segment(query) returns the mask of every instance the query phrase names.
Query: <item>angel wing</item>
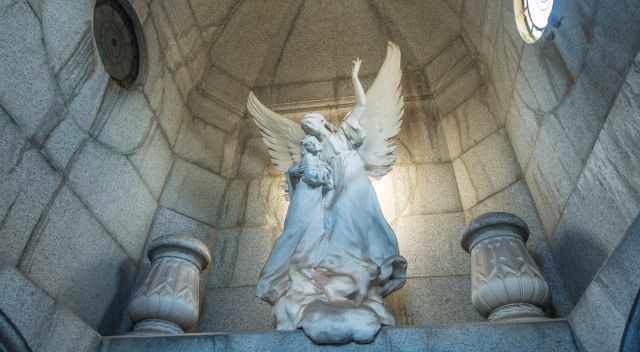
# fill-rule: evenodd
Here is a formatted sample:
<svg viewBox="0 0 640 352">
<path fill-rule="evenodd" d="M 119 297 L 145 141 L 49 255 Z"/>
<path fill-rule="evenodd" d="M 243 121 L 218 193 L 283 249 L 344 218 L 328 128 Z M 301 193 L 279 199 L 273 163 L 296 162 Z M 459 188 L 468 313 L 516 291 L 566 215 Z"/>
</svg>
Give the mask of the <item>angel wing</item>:
<svg viewBox="0 0 640 352">
<path fill-rule="evenodd" d="M 286 172 L 291 164 L 300 160 L 300 154 L 299 145 L 304 136 L 304 132 L 299 125 L 283 116 L 274 112 L 262 104 L 252 91 L 248 96 L 247 106 L 248 110 L 261 132 L 263 140 L 267 147 L 273 163 L 279 170 Z"/>
<path fill-rule="evenodd" d="M 360 123 L 366 134 L 366 138 L 359 150 L 360 155 L 364 162 L 369 176 L 380 178 L 390 172 L 396 160 L 394 139 L 400 131 L 404 109 L 404 101 L 401 91 L 401 81 L 402 77 L 400 49 L 395 43 L 389 42 L 385 59 L 377 76 L 367 93 L 366 105 Z"/>
</svg>

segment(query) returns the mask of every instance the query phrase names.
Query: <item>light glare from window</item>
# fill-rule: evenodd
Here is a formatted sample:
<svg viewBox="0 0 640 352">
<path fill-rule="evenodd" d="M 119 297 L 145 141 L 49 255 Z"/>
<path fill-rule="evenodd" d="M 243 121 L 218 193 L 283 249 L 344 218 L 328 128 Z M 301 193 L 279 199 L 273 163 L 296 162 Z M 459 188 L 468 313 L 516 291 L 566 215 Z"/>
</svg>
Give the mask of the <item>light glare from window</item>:
<svg viewBox="0 0 640 352">
<path fill-rule="evenodd" d="M 528 43 L 532 43 L 541 38 L 547 25 L 553 6 L 553 0 L 514 0 L 514 11 L 519 32 L 523 39 Z"/>
</svg>

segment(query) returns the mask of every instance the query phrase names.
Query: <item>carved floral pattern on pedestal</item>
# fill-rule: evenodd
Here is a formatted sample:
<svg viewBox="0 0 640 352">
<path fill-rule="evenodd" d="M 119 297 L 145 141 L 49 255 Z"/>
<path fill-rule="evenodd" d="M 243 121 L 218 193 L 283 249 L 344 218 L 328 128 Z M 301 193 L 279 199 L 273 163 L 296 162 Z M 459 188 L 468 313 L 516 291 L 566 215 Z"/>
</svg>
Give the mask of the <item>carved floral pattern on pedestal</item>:
<svg viewBox="0 0 640 352">
<path fill-rule="evenodd" d="M 473 220 L 463 236 L 462 245 L 465 250 L 471 253 L 472 303 L 479 312 L 490 320 L 523 319 L 544 317 L 543 308 L 549 303 L 550 295 L 550 289 L 543 276 L 527 249 L 525 244 L 528 239 L 529 233 L 528 226 L 519 218 L 509 213 L 488 213 Z"/>
<path fill-rule="evenodd" d="M 181 333 L 192 328 L 198 320 L 200 307 L 200 274 L 211 261 L 209 251 L 203 243 L 188 235 L 170 235 L 161 237 L 153 241 L 150 247 L 148 255 L 151 261 L 151 267 L 141 284 L 136 290 L 129 306 L 129 314 L 135 325 L 133 330 L 137 333 L 172 334 Z"/>
</svg>

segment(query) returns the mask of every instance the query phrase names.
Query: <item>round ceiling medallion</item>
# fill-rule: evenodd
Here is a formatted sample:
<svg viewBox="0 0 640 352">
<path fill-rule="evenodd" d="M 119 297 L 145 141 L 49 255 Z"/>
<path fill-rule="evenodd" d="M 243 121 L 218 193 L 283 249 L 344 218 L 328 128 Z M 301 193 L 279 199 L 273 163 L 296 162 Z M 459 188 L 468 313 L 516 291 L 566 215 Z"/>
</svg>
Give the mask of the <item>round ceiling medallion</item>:
<svg viewBox="0 0 640 352">
<path fill-rule="evenodd" d="M 533 43 L 541 38 L 548 24 L 553 7 L 554 0 L 514 0 L 514 10 L 515 18 L 519 33 L 525 42 L 529 43 Z"/>
<path fill-rule="evenodd" d="M 142 40 L 140 23 L 130 5 L 124 0 L 97 0 L 94 12 L 94 34 L 98 50 L 104 66 L 109 75 L 123 87 L 130 87 L 137 81 L 141 70 L 141 48 Z"/>
</svg>

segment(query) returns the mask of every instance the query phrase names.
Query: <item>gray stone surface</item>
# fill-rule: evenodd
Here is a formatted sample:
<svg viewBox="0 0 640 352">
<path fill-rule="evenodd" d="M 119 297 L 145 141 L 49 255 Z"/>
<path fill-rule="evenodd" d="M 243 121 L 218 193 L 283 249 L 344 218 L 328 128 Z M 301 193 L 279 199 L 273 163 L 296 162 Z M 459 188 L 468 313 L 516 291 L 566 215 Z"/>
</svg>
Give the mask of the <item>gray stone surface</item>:
<svg viewBox="0 0 640 352">
<path fill-rule="evenodd" d="M 569 324 L 563 320 L 534 323 L 488 324 L 461 325 L 449 327 L 434 328 L 433 333 L 427 336 L 433 343 L 428 350 L 436 352 L 455 351 L 465 352 L 486 351 L 524 351 L 538 352 L 542 351 L 555 352 L 574 352 L 578 351 L 573 340 Z"/>
<path fill-rule="evenodd" d="M 472 60 L 469 51 L 462 38 L 457 38 L 448 45 L 441 53 L 425 66 L 425 73 L 430 87 L 433 91 L 437 91 L 449 85 L 458 78 L 461 72 Z"/>
<path fill-rule="evenodd" d="M 201 317 L 197 330 L 205 332 L 235 332 L 246 331 L 267 330 L 272 329 L 274 325 L 270 305 L 256 297 L 256 290 L 254 286 L 245 286 L 247 287 L 227 288 L 216 288 L 207 290 Z"/>
<path fill-rule="evenodd" d="M 3 244 L 0 248 L 0 262 L 4 264 L 16 265 L 29 241 L 32 233 L 55 191 L 59 186 L 61 178 L 39 153 L 24 141 L 16 126 L 9 121 L 0 121 L 0 131 L 2 139 L 0 143 L 0 161 L 0 195 L 0 238 Z"/>
<path fill-rule="evenodd" d="M 212 242 L 213 267 L 208 279 L 208 288 L 220 288 L 252 286 L 256 284 L 260 273 L 271 251 L 278 233 L 275 227 L 267 226 L 263 227 L 251 227 L 217 230 L 215 238 Z"/>
<path fill-rule="evenodd" d="M 246 205 L 247 189 L 248 185 L 244 180 L 236 179 L 231 182 L 226 190 L 224 199 L 218 217 L 217 226 L 225 228 L 239 226 L 244 214 L 244 210 Z"/>
<path fill-rule="evenodd" d="M 408 193 L 411 198 L 409 207 L 406 214 L 410 215 L 431 214 L 436 213 L 457 211 L 461 210 L 453 169 L 450 164 L 446 163 L 431 164 L 416 165 L 416 187 Z"/>
<path fill-rule="evenodd" d="M 191 76 L 193 79 L 194 86 L 192 88 L 192 92 L 196 87 L 202 80 L 208 69 L 210 64 L 210 58 L 208 50 L 209 47 L 207 43 L 199 42 L 200 46 L 194 53 L 195 57 L 191 61 L 186 64 Z"/>
<path fill-rule="evenodd" d="M 93 33 L 87 25 L 79 41 L 75 46 L 73 53 L 67 60 L 62 68 L 57 72 L 56 76 L 59 86 L 66 101 L 69 101 L 79 94 L 87 80 L 91 78 L 96 71 L 104 69 L 98 58 L 98 53 L 94 44 L 94 40 Z"/>
<path fill-rule="evenodd" d="M 373 10 L 366 1 L 359 1 L 346 2 L 331 2 L 308 4 L 302 7 L 294 25 L 296 30 L 292 32 L 286 42 L 281 61 L 278 65 L 275 77 L 277 83 L 318 81 L 330 79 L 336 76 L 348 76 L 350 67 L 349 63 L 354 57 L 359 56 L 365 61 L 362 71 L 363 75 L 374 73 L 380 65 L 384 56 L 385 44 L 388 39 L 387 35 L 377 19 Z M 296 64 L 303 57 L 307 57 L 307 65 L 301 65 Z M 306 55 L 311 51 L 315 51 L 316 55 Z M 349 32 L 349 36 L 340 35 Z"/>
<path fill-rule="evenodd" d="M 455 159 L 481 141 L 495 132 L 498 128 L 497 122 L 486 104 L 480 99 L 479 94 L 476 94 L 462 105 L 448 115 L 443 121 L 444 130 L 450 158 Z"/>
<path fill-rule="evenodd" d="M 590 352 L 619 349 L 640 284 L 637 273 L 637 269 L 640 264 L 637 253 L 640 248 L 640 219 L 636 218 L 633 224 L 627 229 L 625 236 L 611 255 L 583 294 L 571 315 L 570 320 L 577 339 L 583 349 Z M 603 336 L 598 336 L 592 331 L 605 331 L 609 332 Z"/>
<path fill-rule="evenodd" d="M 161 1 L 169 22 L 178 42 L 179 49 L 184 58 L 192 58 L 193 51 L 196 46 L 196 41 L 201 40 L 199 31 L 196 27 L 194 14 L 190 6 L 188 1 Z"/>
<path fill-rule="evenodd" d="M 444 276 L 446 277 L 420 278 L 408 279 L 406 284 L 402 289 L 395 292 L 385 298 L 385 304 L 394 316 L 398 326 L 421 326 L 425 325 L 458 323 L 484 320 L 471 305 L 471 284 L 469 276 Z"/>
<path fill-rule="evenodd" d="M 153 113 L 141 91 L 133 91 L 121 88 L 114 83 L 111 83 L 105 94 L 105 99 L 98 114 L 98 118 L 104 121 L 104 126 L 98 135 L 98 139 L 120 153 L 125 154 L 129 154 L 133 153 L 143 144 L 151 129 Z"/>
<path fill-rule="evenodd" d="M 221 171 L 224 149 L 224 142 L 226 135 L 223 131 L 196 118 L 185 119 L 176 143 L 176 153 L 183 158 L 202 167 L 217 173 Z"/>
<path fill-rule="evenodd" d="M 58 301 L 63 303 L 90 325 L 104 332 L 113 331 L 118 322 L 126 304 L 126 293 L 132 281 L 135 263 L 129 258 L 122 248 L 101 226 L 79 200 L 68 188 L 63 188 L 52 205 L 44 225 L 25 257 L 20 264 L 20 269 Z"/>
<path fill-rule="evenodd" d="M 226 181 L 221 177 L 197 166 L 181 159 L 176 159 L 161 199 L 161 204 L 166 207 L 180 212 L 203 222 L 214 225 L 217 218 L 217 212 L 223 198 Z"/>
<path fill-rule="evenodd" d="M 332 346 L 320 346 L 312 344 L 301 331 L 293 332 L 275 332 L 277 331 L 230 334 L 206 334 L 158 337 L 109 337 L 104 340 L 102 352 L 146 351 L 163 352 L 179 350 L 187 352 L 204 350 L 211 351 L 290 351 L 303 352 L 340 350 L 349 352 L 362 351 L 435 351 L 440 352 L 451 351 L 472 352 L 489 350 L 500 352 L 520 351 L 525 352 L 577 352 L 569 325 L 564 319 L 539 323 L 465 324 L 441 327 L 401 328 L 384 328 L 373 343 L 363 345 L 351 344 L 338 347 Z"/>
<path fill-rule="evenodd" d="M 471 41 L 477 43 L 481 43 L 483 34 L 483 23 L 485 20 L 485 13 L 488 1 L 486 0 L 481 0 L 477 1 L 463 1 L 462 8 L 462 26 L 465 31 L 465 34 L 470 37 Z M 499 3 L 503 1 L 496 1 Z"/>
<path fill-rule="evenodd" d="M 174 159 L 173 154 L 163 132 L 157 123 L 154 122 L 151 130 L 144 144 L 139 148 L 135 154 L 129 157 L 133 165 L 138 171 L 150 190 L 156 200 L 160 198 L 166 179 Z"/>
<path fill-rule="evenodd" d="M 231 76 L 222 69 L 216 66 L 211 66 L 203 79 L 201 86 L 203 92 L 210 98 L 219 104 L 231 110 L 237 114 L 242 116 L 246 109 L 246 99 L 249 93 L 249 87 L 243 82 Z M 247 43 L 243 42 L 243 49 Z"/>
<path fill-rule="evenodd" d="M 465 227 L 464 213 L 456 213 L 401 217 L 393 227 L 399 242 L 400 252 L 407 260 L 408 264 L 407 273 L 408 277 L 464 275 L 469 274 L 469 258 L 460 246 L 460 240 Z"/>
<path fill-rule="evenodd" d="M 520 64 L 520 70 L 516 79 L 516 84 L 515 88 L 522 97 L 523 101 L 529 109 L 541 114 L 551 112 L 560 104 L 570 91 L 572 83 L 571 74 L 567 69 L 562 58 L 559 53 L 556 45 L 552 42 L 541 41 L 533 45 L 528 45 L 524 47 Z"/>
<path fill-rule="evenodd" d="M 222 165 L 221 175 L 228 178 L 234 177 L 237 175 L 241 157 L 242 153 L 242 147 L 243 139 L 241 136 L 241 132 L 238 128 L 232 133 L 227 135 L 225 139 L 224 148 L 224 153 Z"/>
<path fill-rule="evenodd" d="M 207 280 L 207 288 L 217 288 L 230 287 L 232 281 L 239 250 L 239 240 L 242 230 L 241 228 L 226 229 L 216 230 L 216 235 L 209 244 L 212 257 L 212 269 Z"/>
<path fill-rule="evenodd" d="M 415 2 L 409 3 L 399 3 L 376 0 L 372 3 L 379 12 L 383 14 L 383 20 L 391 22 L 408 43 L 408 49 L 413 57 L 417 60 L 417 64 L 426 64 L 432 60 L 460 34 L 460 18 L 448 6 L 444 1 Z"/>
<path fill-rule="evenodd" d="M 552 233 L 560 217 L 561 211 L 564 207 L 575 185 L 582 170 L 584 163 L 569 140 L 562 125 L 554 115 L 547 115 L 544 120 L 533 155 L 526 170 L 525 176 L 545 227 L 545 231 L 548 235 Z"/>
<path fill-rule="evenodd" d="M 176 85 L 173 79 L 167 73 L 168 78 L 164 79 L 164 90 L 161 103 L 160 110 L 157 114 L 161 125 L 169 140 L 170 145 L 175 145 L 183 120 L 191 117 L 187 107 L 184 103 Z"/>
<path fill-rule="evenodd" d="M 164 88 L 164 81 L 167 75 L 167 69 L 162 53 L 157 30 L 156 30 L 153 18 L 149 17 L 143 24 L 143 34 L 145 39 L 146 53 L 146 62 L 145 79 L 143 87 L 142 87 L 152 109 L 158 115 L 159 109 L 162 103 Z"/>
<path fill-rule="evenodd" d="M 84 146 L 72 168 L 69 175 L 69 183 L 73 189 L 90 208 L 100 221 L 126 250 L 128 255 L 136 260 L 141 254 L 157 204 L 152 195 L 138 175 L 134 168 L 125 157 L 114 153 L 95 143 L 89 142 Z"/>
<path fill-rule="evenodd" d="M 67 165 L 74 153 L 76 152 L 80 145 L 88 135 L 79 128 L 75 121 L 71 118 L 66 118 L 54 129 L 45 142 L 45 152 L 54 162 L 59 169 L 64 169 Z"/>
<path fill-rule="evenodd" d="M 267 3 L 257 2 L 246 2 L 241 4 L 227 24 L 224 31 L 211 49 L 212 60 L 216 65 L 247 84 L 252 86 L 259 74 L 265 57 L 271 48 L 272 42 L 280 30 L 288 30 L 280 27 L 281 23 L 288 14 L 292 16 L 296 13 L 289 14 L 289 1 L 278 0 Z"/>
<path fill-rule="evenodd" d="M 434 98 L 441 114 L 445 115 L 452 111 L 461 104 L 471 97 L 482 84 L 482 78 L 478 69 L 474 64 L 465 68 L 458 78 L 456 79 L 449 85 L 437 92 Z"/>
<path fill-rule="evenodd" d="M 270 164 L 270 157 L 267 151 L 267 147 L 266 146 L 260 137 L 255 137 L 246 141 L 240 162 L 239 171 L 239 176 L 244 177 L 262 177 Z"/>
<path fill-rule="evenodd" d="M 353 97 L 353 88 L 350 80 L 341 80 L 336 83 L 334 80 L 327 80 L 323 81 L 306 82 L 279 84 L 275 84 L 268 86 L 261 87 L 262 92 L 259 91 L 255 92 L 261 100 L 268 104 L 283 104 L 308 101 L 313 100 L 321 100 L 345 97 Z M 363 78 L 363 84 L 366 84 L 364 80 Z"/>
<path fill-rule="evenodd" d="M 617 350 L 622 337 L 627 316 L 620 312 L 607 294 L 608 288 L 605 283 L 599 282 L 593 282 L 584 293 L 580 301 L 572 313 L 572 326 L 580 344 L 585 351 L 600 351 Z M 602 329 L 607 333 L 599 334 L 593 333 Z"/>
<path fill-rule="evenodd" d="M 96 64 L 95 70 L 85 81 L 77 93 L 67 105 L 68 116 L 74 119 L 79 127 L 86 132 L 91 131 L 103 101 L 103 97 L 109 82 L 110 78 L 104 69 L 101 65 Z"/>
<path fill-rule="evenodd" d="M 150 18 L 154 21 L 158 36 L 158 40 L 160 44 L 160 48 L 165 58 L 165 62 L 170 70 L 175 71 L 182 62 L 183 58 L 175 36 L 171 28 L 167 14 L 163 6 L 163 1 L 154 1 L 150 3 Z"/>
<path fill-rule="evenodd" d="M 49 69 L 47 55 L 43 43 L 42 33 L 39 21 L 27 2 L 23 1 L 3 2 L 0 6 L 0 21 L 3 25 L 3 29 L 0 35 L 0 50 L 3 54 L 3 63 L 0 67 L 0 102 L 4 108 L 20 126 L 27 136 L 32 136 L 42 125 L 54 124 L 62 118 L 64 107 L 62 97 L 56 87 L 56 82 Z"/>
<path fill-rule="evenodd" d="M 408 157 L 404 159 L 399 154 L 397 164 L 408 163 L 418 163 L 441 162 L 449 159 L 446 149 L 445 137 L 438 125 L 437 116 L 432 100 L 425 101 L 409 102 L 405 103 L 405 109 L 402 127 L 397 139 L 399 146 L 406 148 Z"/>
<path fill-rule="evenodd" d="M 226 0 L 213 2 L 206 0 L 190 0 L 190 4 L 194 11 L 196 20 L 200 26 L 205 28 L 208 27 L 220 25 L 233 7 L 238 2 L 235 0 Z"/>
<path fill-rule="evenodd" d="M 273 246 L 277 235 L 273 227 L 245 227 L 240 234 L 238 241 L 238 247 L 236 260 L 234 264 L 233 275 L 230 286 L 249 286 L 257 283 L 260 272 L 265 264 Z"/>
<path fill-rule="evenodd" d="M 177 68 L 173 76 L 178 89 L 184 101 L 187 99 L 189 94 L 195 83 L 194 77 L 191 77 L 191 73 L 186 65 L 183 65 Z"/>
<path fill-rule="evenodd" d="M 453 164 L 462 202 L 464 209 L 468 209 L 484 199 L 514 183 L 520 176 L 521 172 L 515 156 L 504 131 L 500 130 L 490 136 L 455 160 Z"/>
<path fill-rule="evenodd" d="M 279 219 L 276 218 L 279 210 L 285 202 L 282 178 L 270 177 L 265 177 L 258 179 L 253 179 L 248 186 L 248 194 L 246 204 L 246 209 L 244 213 L 244 224 L 251 226 L 260 226 L 277 223 Z"/>
<path fill-rule="evenodd" d="M 85 32 L 90 30 L 94 6 L 89 2 L 82 1 L 72 2 L 61 0 L 49 0 L 42 2 L 42 24 L 44 40 L 51 64 L 54 72 L 58 72 L 66 63 L 73 54 L 77 46 L 80 43 Z"/>
<path fill-rule="evenodd" d="M 145 23 L 146 20 L 149 13 L 149 8 L 148 4 L 146 0 L 131 0 L 130 3 L 136 15 L 141 23 Z"/>
<path fill-rule="evenodd" d="M 513 149 L 522 170 L 526 170 L 535 148 L 538 137 L 538 133 L 543 122 L 544 115 L 531 109 L 525 102 L 519 91 L 515 91 L 513 101 L 510 109 L 507 114 L 505 128 L 510 138 Z M 518 83 L 521 76 L 518 76 Z"/>
<path fill-rule="evenodd" d="M 98 350 L 100 344 L 101 336 L 94 330 L 69 310 L 58 304 L 51 321 L 51 327 L 49 332 L 43 343 L 43 352 L 93 352 Z"/>
<path fill-rule="evenodd" d="M 55 309 L 55 302 L 43 291 L 36 286 L 14 267 L 8 266 L 4 266 L 0 268 L 0 307 L 4 315 L 6 315 L 20 332 L 31 348 L 35 350 L 41 347 L 51 325 L 51 321 L 54 315 Z"/>
<path fill-rule="evenodd" d="M 194 115 L 207 122 L 225 131 L 230 132 L 236 128 L 239 125 L 241 118 L 237 113 L 230 110 L 215 102 L 216 101 L 206 96 L 207 94 L 197 89 L 194 89 L 189 96 L 188 105 Z"/>
<path fill-rule="evenodd" d="M 492 50 L 494 54 L 489 69 L 489 74 L 495 88 L 497 97 L 503 109 L 507 109 L 510 103 L 517 69 L 524 43 L 516 32 L 515 37 L 510 34 L 508 29 L 509 25 L 515 28 L 515 21 L 511 21 L 514 17 L 512 7 L 503 0 L 503 5 L 500 10 L 502 19 L 498 27 L 497 32 L 495 46 Z"/>
<path fill-rule="evenodd" d="M 573 192 L 560 221 L 552 237 L 554 251 L 560 262 L 574 301 L 578 299 L 604 261 L 618 244 L 624 233 L 635 217 L 640 207 L 640 181 L 637 176 L 640 172 L 640 164 L 636 155 L 639 146 L 640 120 L 640 107 L 637 102 L 640 91 L 640 60 L 636 60 L 614 105 Z M 570 257 L 560 255 L 571 246 L 578 246 L 580 250 Z"/>
<path fill-rule="evenodd" d="M 163 207 L 159 207 L 155 215 L 154 220 L 147 243 L 149 243 L 154 239 L 166 235 L 188 234 L 194 237 L 200 241 L 209 245 L 209 249 L 213 254 L 214 250 L 211 245 L 211 239 L 213 239 L 215 235 L 214 229 L 210 226 L 169 209 Z"/>
</svg>

